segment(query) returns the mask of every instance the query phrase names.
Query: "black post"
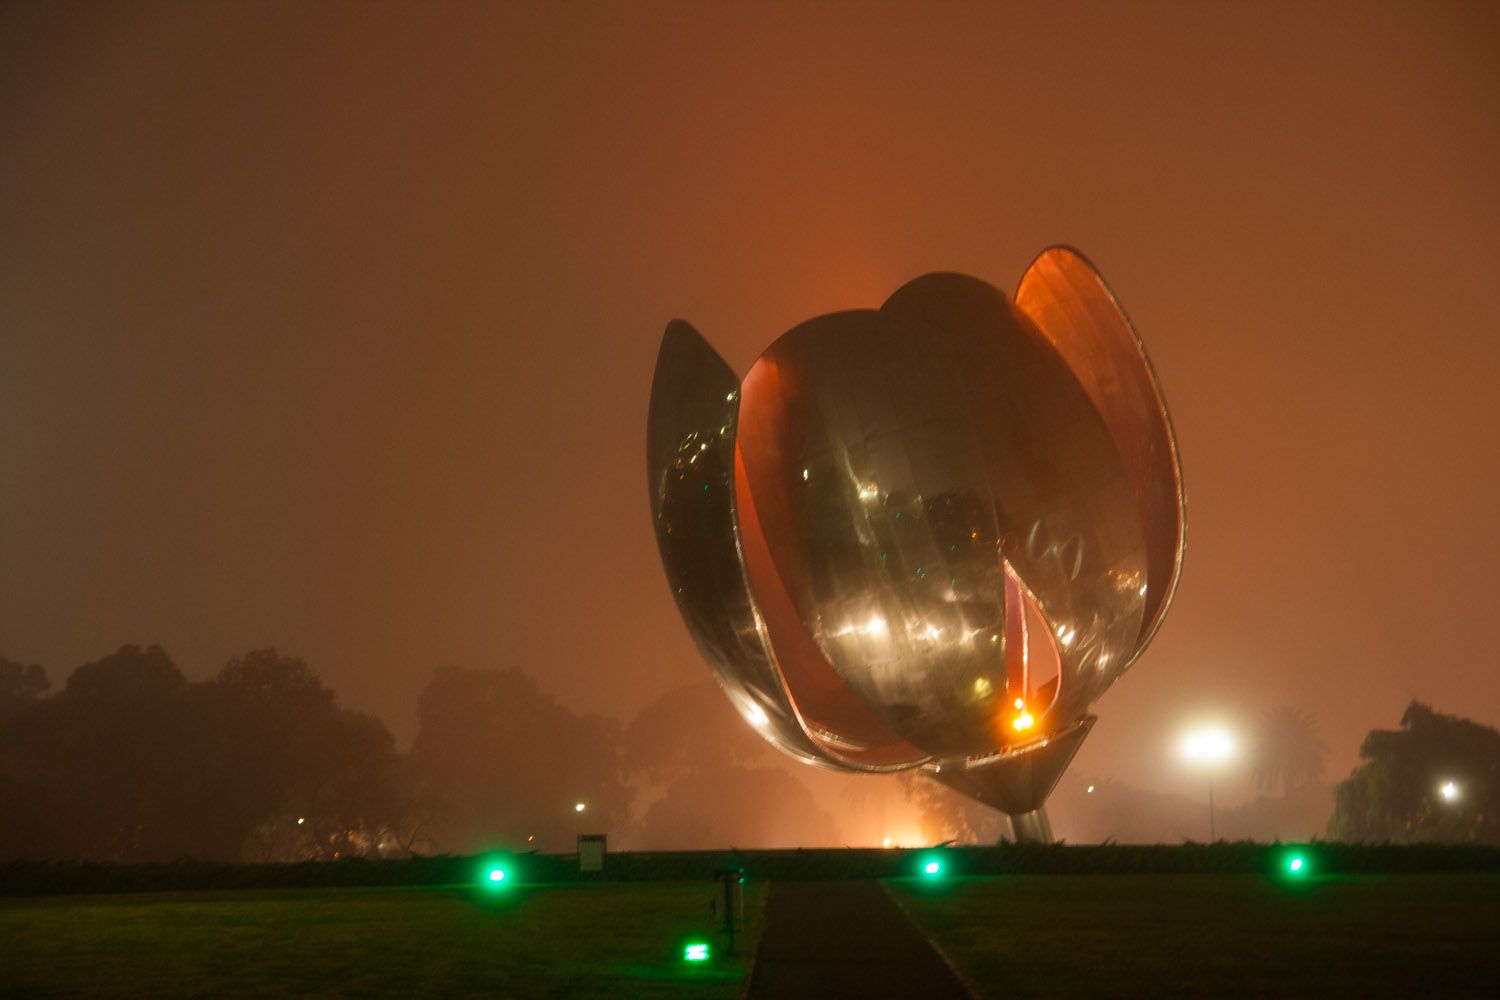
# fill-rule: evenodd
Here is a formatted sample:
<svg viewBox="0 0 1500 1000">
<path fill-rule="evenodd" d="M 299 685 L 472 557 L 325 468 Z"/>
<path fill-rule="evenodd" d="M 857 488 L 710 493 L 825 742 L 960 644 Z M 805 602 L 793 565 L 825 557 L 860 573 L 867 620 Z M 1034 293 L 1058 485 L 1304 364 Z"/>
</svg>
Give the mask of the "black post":
<svg viewBox="0 0 1500 1000">
<path fill-rule="evenodd" d="M 1214 804 L 1213 793 L 1212 772 L 1210 771 L 1208 778 L 1209 806 L 1210 820 L 1210 844 L 1216 842 L 1214 816 Z"/>
</svg>

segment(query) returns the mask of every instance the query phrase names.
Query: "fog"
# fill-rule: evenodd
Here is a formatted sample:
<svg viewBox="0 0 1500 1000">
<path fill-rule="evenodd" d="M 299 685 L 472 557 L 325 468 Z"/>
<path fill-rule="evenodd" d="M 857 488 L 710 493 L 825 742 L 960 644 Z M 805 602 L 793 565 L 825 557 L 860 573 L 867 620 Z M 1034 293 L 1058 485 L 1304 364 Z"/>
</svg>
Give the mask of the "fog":
<svg viewBox="0 0 1500 1000">
<path fill-rule="evenodd" d="M 519 671 L 446 668 L 435 671 L 418 699 L 419 731 L 404 753 L 380 719 L 344 708 L 309 663 L 268 648 L 234 658 L 209 681 L 189 682 L 163 648 L 131 646 L 74 669 L 54 692 L 43 669 L 0 660 L 0 791 L 8 805 L 0 822 L 0 858 L 77 858 L 126 862 L 204 859 L 253 862 L 472 853 L 490 849 L 572 852 L 578 835 L 603 833 L 611 850 L 881 846 L 996 842 L 1010 833 L 1003 816 L 915 775 L 865 776 L 812 770 L 784 758 L 739 719 L 711 680 L 668 691 L 622 727 L 609 717 L 576 713 Z M 1085 772 L 1067 777 L 1051 803 L 1057 835 L 1073 842 L 1208 840 L 1203 804 L 1092 778 Z M 1323 832 L 1333 801 L 1327 787 L 1311 782 L 1218 817 L 1221 837 L 1302 838 Z"/>
<path fill-rule="evenodd" d="M 1307 713 L 1327 747 L 1323 785 L 1353 773 L 1366 733 L 1396 724 L 1411 702 L 1500 724 L 1500 639 L 1485 623 L 1500 599 L 1499 301 L 1492 290 L 1500 265 L 1500 7 L 1483 3 L 702 3 L 7 2 L 0 13 L 0 656 L 45 667 L 54 689 L 40 713 L 61 750 L 109 737 L 68 772 L 100 783 L 38 790 L 37 821 L 118 788 L 135 738 L 67 693 L 76 669 L 131 644 L 162 644 L 177 675 L 160 695 L 195 703 L 233 658 L 273 647 L 306 661 L 344 714 L 327 714 L 396 771 L 440 759 L 450 805 L 433 845 L 455 850 L 500 815 L 461 787 L 524 788 L 528 835 L 568 841 L 574 794 L 599 795 L 597 828 L 621 839 L 677 836 L 873 842 L 988 825 L 893 779 L 845 778 L 703 744 L 700 772 L 648 777 L 627 750 L 635 719 L 708 676 L 675 610 L 653 542 L 644 472 L 645 415 L 657 345 L 670 319 L 688 319 L 741 374 L 777 336 L 811 316 L 877 304 L 916 275 L 956 269 L 1008 290 L 1043 246 L 1071 243 L 1098 265 L 1143 337 L 1174 419 L 1187 495 L 1187 551 L 1176 601 L 1139 663 L 1094 706 L 1100 719 L 1053 801 L 1059 836 L 1118 836 L 1136 820 L 1099 821 L 1084 781 L 1146 797 L 1132 815 L 1177 815 L 1130 836 L 1189 836 L 1207 784 L 1176 752 L 1185 726 L 1217 718 L 1248 745 L 1261 717 L 1281 704 Z M 522 721 L 465 715 L 469 743 L 443 742 L 427 720 L 465 685 L 525 700 L 576 740 L 524 748 Z M 1241 758 L 1215 784 L 1218 805 L 1250 808 L 1262 793 Z M 682 802 L 722 792 L 710 829 Z M 229 853 L 243 823 L 225 821 L 212 850 Z M 589 770 L 613 746 L 633 771 Z M 201 759 L 158 745 L 164 768 Z M 249 791 L 259 823 L 276 796 Z"/>
</svg>

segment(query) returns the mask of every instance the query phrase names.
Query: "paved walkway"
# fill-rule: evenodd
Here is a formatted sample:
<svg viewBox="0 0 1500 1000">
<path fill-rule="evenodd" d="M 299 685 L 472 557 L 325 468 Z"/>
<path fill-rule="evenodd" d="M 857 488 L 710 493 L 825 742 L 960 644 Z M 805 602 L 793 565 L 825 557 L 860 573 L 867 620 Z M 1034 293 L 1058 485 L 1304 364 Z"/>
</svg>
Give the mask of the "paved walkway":
<svg viewBox="0 0 1500 1000">
<path fill-rule="evenodd" d="M 961 985 L 949 967 L 876 881 L 826 881 L 822 882 L 774 882 L 770 885 L 763 930 L 747 995 L 754 1000 L 787 1000 L 840 998 L 922 1000 L 972 1000 L 972 995 Z"/>
</svg>

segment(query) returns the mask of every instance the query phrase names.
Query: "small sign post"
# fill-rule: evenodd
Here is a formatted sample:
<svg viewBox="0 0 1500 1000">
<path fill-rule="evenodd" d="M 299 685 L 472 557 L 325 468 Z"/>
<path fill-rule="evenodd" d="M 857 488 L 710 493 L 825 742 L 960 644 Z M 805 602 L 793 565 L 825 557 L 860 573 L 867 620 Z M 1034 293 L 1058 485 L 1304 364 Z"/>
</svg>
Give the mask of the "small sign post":
<svg viewBox="0 0 1500 1000">
<path fill-rule="evenodd" d="M 606 836 L 602 834 L 594 834 L 588 835 L 580 834 L 577 839 L 578 843 L 578 860 L 580 873 L 595 873 L 602 872 L 606 850 Z"/>
</svg>

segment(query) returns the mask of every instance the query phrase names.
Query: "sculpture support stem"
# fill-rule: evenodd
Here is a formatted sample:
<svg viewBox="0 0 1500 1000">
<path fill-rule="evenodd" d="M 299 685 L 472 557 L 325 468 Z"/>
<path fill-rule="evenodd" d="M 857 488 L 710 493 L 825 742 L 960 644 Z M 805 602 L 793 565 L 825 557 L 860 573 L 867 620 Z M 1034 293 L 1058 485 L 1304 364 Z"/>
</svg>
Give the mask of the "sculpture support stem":
<svg viewBox="0 0 1500 1000">
<path fill-rule="evenodd" d="M 1039 807 L 1033 811 L 1008 816 L 1014 842 L 1018 844 L 1053 844 L 1053 834 L 1044 807 Z"/>
</svg>

